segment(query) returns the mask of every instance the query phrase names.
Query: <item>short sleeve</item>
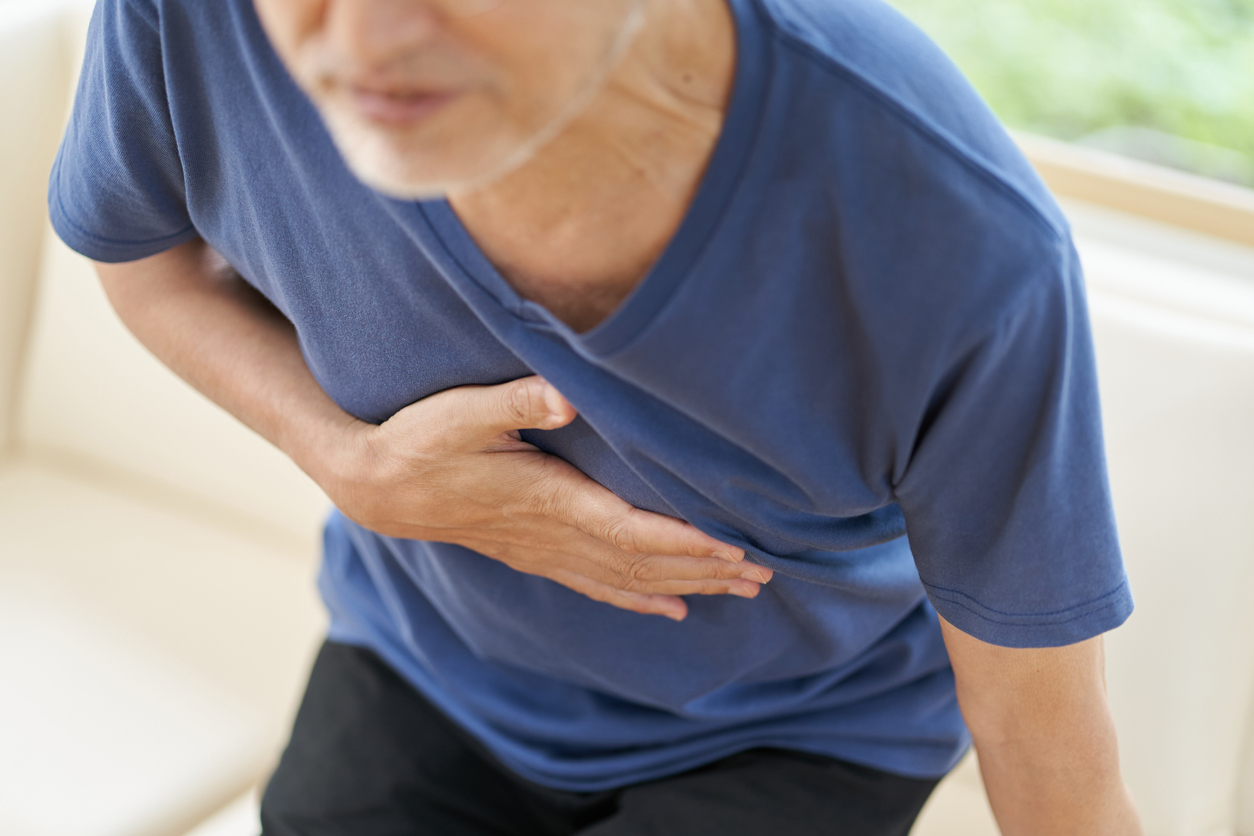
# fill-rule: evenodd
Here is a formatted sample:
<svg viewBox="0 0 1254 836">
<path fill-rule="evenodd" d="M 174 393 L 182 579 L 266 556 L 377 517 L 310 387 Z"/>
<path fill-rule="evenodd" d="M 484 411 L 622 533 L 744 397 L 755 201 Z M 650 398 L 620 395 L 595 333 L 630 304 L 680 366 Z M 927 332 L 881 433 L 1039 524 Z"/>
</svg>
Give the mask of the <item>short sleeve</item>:
<svg viewBox="0 0 1254 836">
<path fill-rule="evenodd" d="M 1079 642 L 1118 626 L 1130 615 L 1133 605 L 1119 547 L 1106 471 L 1094 354 L 1078 257 L 1068 241 L 1057 261 L 1028 285 L 1017 303 L 951 362 L 937 386 L 905 472 L 895 487 L 919 573 L 932 604 L 945 619 L 968 634 L 992 644 L 1015 647 L 1059 646 Z"/>
<path fill-rule="evenodd" d="M 90 23 L 85 57 L 72 114 L 50 178 L 49 207 L 54 229 L 70 247 L 90 258 L 105 262 L 123 262 L 150 256 L 190 239 L 196 234 L 188 214 L 183 174 L 166 92 L 158 10 L 145 0 L 99 0 Z"/>
</svg>

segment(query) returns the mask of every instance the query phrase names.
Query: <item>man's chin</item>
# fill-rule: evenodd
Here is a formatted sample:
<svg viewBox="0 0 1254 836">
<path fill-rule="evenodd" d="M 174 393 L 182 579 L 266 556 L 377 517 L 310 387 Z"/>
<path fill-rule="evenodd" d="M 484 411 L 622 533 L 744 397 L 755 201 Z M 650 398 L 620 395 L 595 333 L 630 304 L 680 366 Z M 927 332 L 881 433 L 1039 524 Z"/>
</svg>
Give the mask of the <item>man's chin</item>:
<svg viewBox="0 0 1254 836">
<path fill-rule="evenodd" d="M 472 166 L 464 163 L 441 165 L 433 164 L 438 155 L 433 154 L 426 157 L 422 166 L 413 164 L 419 152 L 404 155 L 341 147 L 340 151 L 350 171 L 364 184 L 374 190 L 391 198 L 405 200 L 428 200 L 446 197 L 454 192 L 466 192 L 490 184 L 518 166 L 517 161 L 509 158 L 500 163 Z"/>
<path fill-rule="evenodd" d="M 324 112 L 324 119 L 332 139 L 347 167 L 361 182 L 376 191 L 393 198 L 408 200 L 423 200 L 443 197 L 450 188 L 455 188 L 461 178 L 448 176 L 453 170 L 449 165 L 441 168 L 445 176 L 433 177 L 432 172 L 421 169 L 432 168 L 429 164 L 438 154 L 425 153 L 419 150 L 400 147 L 397 138 L 359 124 L 338 114 Z M 415 161 L 424 157 L 428 165 L 416 166 Z"/>
<path fill-rule="evenodd" d="M 374 164 L 356 165 L 350 160 L 348 164 L 350 170 L 363 184 L 382 194 L 395 199 L 421 201 L 441 198 L 457 187 L 458 182 L 434 182 L 426 178 L 416 177 L 411 173 L 398 171 L 399 167 L 381 166 Z"/>
<path fill-rule="evenodd" d="M 412 136 L 407 137 L 361 124 L 350 117 L 328 112 L 323 116 L 334 143 L 351 172 L 364 184 L 389 197 L 406 200 L 422 200 L 440 198 L 457 191 L 470 191 L 490 184 L 529 161 L 555 131 L 539 129 L 528 139 L 514 143 L 490 142 L 486 143 L 464 142 L 456 147 L 425 147 Z M 561 127 L 556 120 L 548 128 Z"/>
<path fill-rule="evenodd" d="M 376 191 L 393 198 L 407 200 L 423 200 L 441 198 L 458 185 L 459 179 L 435 178 L 415 170 L 411 162 L 392 154 L 366 152 L 359 148 L 352 150 L 341 147 L 341 153 L 350 171 L 363 183 Z"/>
</svg>

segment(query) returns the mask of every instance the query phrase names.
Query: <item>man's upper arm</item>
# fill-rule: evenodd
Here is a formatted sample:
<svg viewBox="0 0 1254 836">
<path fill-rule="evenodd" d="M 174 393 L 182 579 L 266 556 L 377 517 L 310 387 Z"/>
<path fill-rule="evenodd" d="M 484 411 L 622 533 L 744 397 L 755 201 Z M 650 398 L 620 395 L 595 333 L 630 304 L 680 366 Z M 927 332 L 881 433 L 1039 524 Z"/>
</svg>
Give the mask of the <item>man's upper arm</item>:
<svg viewBox="0 0 1254 836">
<path fill-rule="evenodd" d="M 965 719 L 978 746 L 1032 746 L 1040 739 L 1055 735 L 1061 724 L 1076 732 L 1075 724 L 1085 722 L 1085 718 L 1105 718 L 1107 714 L 1105 694 L 1103 637 L 1099 636 L 1068 646 L 1040 648 L 1008 648 L 986 643 L 959 630 L 941 618 L 942 631 L 955 673 L 958 695 Z M 1102 736 L 1096 727 L 1082 737 L 1093 739 Z"/>
<path fill-rule="evenodd" d="M 1115 728 L 1105 695 L 1103 638 L 1099 636 L 1067 646 L 1042 648 L 1009 648 L 988 644 L 966 634 L 941 619 L 943 634 L 953 664 L 960 705 L 976 746 L 990 804 L 1003 832 L 1018 834 L 1142 834 L 1139 820 L 1121 776 Z"/>
</svg>

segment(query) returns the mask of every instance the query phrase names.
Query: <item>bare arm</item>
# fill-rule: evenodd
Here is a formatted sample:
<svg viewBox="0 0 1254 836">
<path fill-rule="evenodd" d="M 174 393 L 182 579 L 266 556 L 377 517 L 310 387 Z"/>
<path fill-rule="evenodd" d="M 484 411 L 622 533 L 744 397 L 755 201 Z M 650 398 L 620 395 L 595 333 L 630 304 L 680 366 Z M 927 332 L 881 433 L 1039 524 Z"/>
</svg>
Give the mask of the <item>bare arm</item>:
<svg viewBox="0 0 1254 836">
<path fill-rule="evenodd" d="M 1008 836 L 1141 836 L 1140 822 L 1121 777 L 1115 731 L 1106 698 L 1103 642 L 1101 636 L 1065 648 L 1017 649 L 994 646 L 967 635 L 941 619 L 942 630 L 954 668 L 960 705 L 973 737 L 989 800 L 1002 832 Z"/>
<path fill-rule="evenodd" d="M 468 386 L 437 393 L 404 409 L 379 427 L 345 414 L 324 392 L 304 363 L 292 325 L 202 241 L 196 240 L 138 262 L 96 265 L 107 295 L 124 323 L 154 354 L 188 382 L 289 455 L 350 518 L 385 535 L 464 544 L 521 571 L 550 578 L 588 596 L 630 610 L 681 618 L 687 613 L 681 594 L 734 594 L 752 598 L 772 573 L 743 562 L 743 551 L 714 540 L 682 521 L 635 509 L 567 463 L 519 441 L 517 429 L 554 429 L 573 421 L 576 412 L 554 388 L 534 377 L 492 387 Z"/>
<path fill-rule="evenodd" d="M 306 367 L 291 324 L 256 291 L 242 281 L 215 251 L 198 239 L 148 259 L 120 264 L 95 265 L 110 302 L 128 328 L 154 355 L 190 384 L 289 455 L 311 477 L 326 489 L 334 476 L 334 458 L 342 448 L 338 441 L 352 432 L 358 422 L 338 407 L 322 390 Z"/>
</svg>

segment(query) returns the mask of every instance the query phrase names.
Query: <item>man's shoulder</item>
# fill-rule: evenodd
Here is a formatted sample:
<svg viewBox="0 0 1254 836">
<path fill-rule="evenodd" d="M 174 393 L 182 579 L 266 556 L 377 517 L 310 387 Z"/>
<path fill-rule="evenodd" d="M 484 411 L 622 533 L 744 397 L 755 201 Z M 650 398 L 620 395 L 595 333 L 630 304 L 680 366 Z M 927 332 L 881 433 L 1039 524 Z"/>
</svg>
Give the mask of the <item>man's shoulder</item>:
<svg viewBox="0 0 1254 836">
<path fill-rule="evenodd" d="M 174 15 L 184 17 L 199 4 L 185 0 L 97 0 L 96 6 L 97 14 L 116 15 L 123 25 L 145 25 L 159 35 L 163 34 L 162 19 Z M 220 0 L 216 3 L 204 4 L 206 12 L 227 5 L 226 0 Z"/>
<path fill-rule="evenodd" d="M 947 186 L 983 192 L 1014 208 L 1013 221 L 1024 227 L 1035 227 L 1048 239 L 1065 238 L 1066 222 L 1049 192 L 992 111 L 951 60 L 926 34 L 884 0 L 755 0 L 769 22 L 786 58 L 804 65 L 823 80 L 822 93 L 836 117 L 845 121 L 838 129 L 844 142 L 857 142 L 856 130 L 862 128 L 870 155 L 861 162 L 910 175 L 910 164 L 930 165 L 961 174 Z M 890 156 L 900 150 L 893 139 L 910 140 L 915 150 L 911 160 Z"/>
<path fill-rule="evenodd" d="M 207 3 L 196 0 L 97 0 L 94 13 L 117 28 L 113 35 L 124 40 L 135 35 L 137 27 L 143 27 L 143 36 L 151 36 L 163 43 L 174 40 L 174 57 L 180 57 L 182 42 L 191 38 L 198 43 L 200 53 L 221 40 L 225 34 L 233 40 L 240 36 L 241 23 L 250 23 L 255 17 L 251 0 L 217 0 Z"/>
</svg>

